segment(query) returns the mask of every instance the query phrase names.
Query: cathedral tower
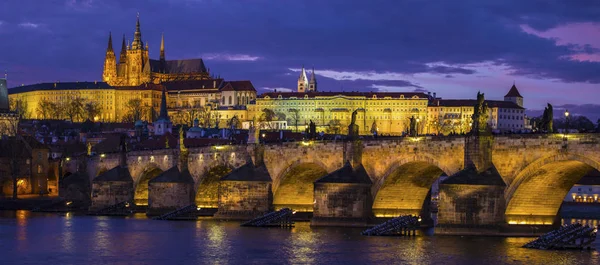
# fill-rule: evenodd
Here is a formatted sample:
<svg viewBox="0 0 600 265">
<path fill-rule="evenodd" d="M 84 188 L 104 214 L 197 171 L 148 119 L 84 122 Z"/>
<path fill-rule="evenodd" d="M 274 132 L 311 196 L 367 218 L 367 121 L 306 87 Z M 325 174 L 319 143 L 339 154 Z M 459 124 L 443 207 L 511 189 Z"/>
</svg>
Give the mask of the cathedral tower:
<svg viewBox="0 0 600 265">
<path fill-rule="evenodd" d="M 127 68 L 126 72 L 127 80 L 125 85 L 132 86 L 137 86 L 141 84 L 150 82 L 151 80 L 150 66 L 148 54 L 148 46 L 144 46 L 141 35 L 139 15 L 136 22 L 136 30 L 134 34 L 134 40 L 132 41 L 131 48 L 127 51 L 126 60 L 127 64 Z"/>
<path fill-rule="evenodd" d="M 314 67 L 313 67 L 310 80 L 309 82 L 308 91 L 316 92 L 317 90 L 317 82 L 315 74 Z"/>
<path fill-rule="evenodd" d="M 300 93 L 305 93 L 308 88 L 308 80 L 306 74 L 306 72 L 304 66 L 302 66 L 302 69 L 300 75 L 298 79 L 298 84 L 297 91 Z"/>
<path fill-rule="evenodd" d="M 108 82 L 115 80 L 116 80 L 117 76 L 117 69 L 115 53 L 114 52 L 112 42 L 112 36 L 110 32 L 109 34 L 108 45 L 106 52 L 104 67 L 103 76 L 103 81 Z"/>
</svg>

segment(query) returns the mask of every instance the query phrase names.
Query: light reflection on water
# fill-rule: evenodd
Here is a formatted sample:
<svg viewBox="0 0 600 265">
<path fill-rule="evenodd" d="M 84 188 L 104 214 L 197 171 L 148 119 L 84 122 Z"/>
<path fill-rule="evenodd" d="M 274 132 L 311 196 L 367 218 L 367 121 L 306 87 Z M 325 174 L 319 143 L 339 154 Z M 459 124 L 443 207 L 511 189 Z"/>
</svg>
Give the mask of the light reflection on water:
<svg viewBox="0 0 600 265">
<path fill-rule="evenodd" d="M 153 221 L 138 215 L 132 218 L 77 216 L 20 212 L 0 212 L 0 252 L 3 264 L 36 264 L 40 263 L 59 264 L 218 264 L 361 264 L 369 263 L 388 264 L 600 264 L 600 257 L 598 251 L 543 251 L 520 248 L 532 238 L 470 237 L 427 236 L 407 237 L 368 237 L 360 236 L 361 229 L 331 228 L 313 228 L 307 223 L 298 223 L 291 229 L 240 227 L 238 222 L 220 222 L 206 218 L 197 222 L 175 221 Z"/>
</svg>

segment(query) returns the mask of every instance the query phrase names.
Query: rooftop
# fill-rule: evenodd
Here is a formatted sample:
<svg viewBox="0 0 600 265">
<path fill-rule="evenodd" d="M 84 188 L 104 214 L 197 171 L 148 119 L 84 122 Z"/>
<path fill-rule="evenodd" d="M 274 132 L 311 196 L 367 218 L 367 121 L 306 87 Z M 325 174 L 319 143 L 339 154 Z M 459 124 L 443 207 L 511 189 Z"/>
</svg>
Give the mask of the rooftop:
<svg viewBox="0 0 600 265">
<path fill-rule="evenodd" d="M 477 100 L 473 99 L 437 99 L 430 102 L 429 106 L 452 107 L 473 107 L 477 104 Z M 489 108 L 502 108 L 521 109 L 525 109 L 513 102 L 508 101 L 490 100 L 486 100 L 485 103 L 487 103 Z"/>
<path fill-rule="evenodd" d="M 268 92 L 260 95 L 259 98 L 277 98 L 280 96 L 283 98 L 302 98 L 306 97 L 310 98 L 323 97 L 332 97 L 336 96 L 349 97 L 359 97 L 385 99 L 383 98 L 389 97 L 398 99 L 402 98 L 407 99 L 428 99 L 429 97 L 427 94 L 419 92 L 309 92 L 305 93 L 293 92 Z"/>
<path fill-rule="evenodd" d="M 519 97 L 523 98 L 522 97 L 515 85 L 514 83 L 513 85 L 509 91 L 505 96 L 506 97 Z"/>
</svg>

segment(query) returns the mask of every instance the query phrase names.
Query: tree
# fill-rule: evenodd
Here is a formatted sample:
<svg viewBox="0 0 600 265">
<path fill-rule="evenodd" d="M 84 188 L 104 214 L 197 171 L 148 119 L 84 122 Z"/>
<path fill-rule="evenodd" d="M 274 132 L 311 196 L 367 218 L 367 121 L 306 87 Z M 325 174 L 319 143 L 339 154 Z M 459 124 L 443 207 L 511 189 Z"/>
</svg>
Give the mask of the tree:
<svg viewBox="0 0 600 265">
<path fill-rule="evenodd" d="M 600 132 L 600 119 L 598 119 L 597 122 L 596 128 L 596 132 Z"/>
<path fill-rule="evenodd" d="M 28 105 L 27 101 L 26 101 L 21 98 L 17 98 L 13 99 L 14 98 L 9 98 L 9 106 L 10 110 L 17 113 L 20 120 L 21 119 L 25 119 L 29 118 L 30 113 L 28 111 Z"/>
<path fill-rule="evenodd" d="M 198 113 L 197 114 L 199 121 L 199 122 L 202 126 L 206 128 L 210 128 L 212 125 L 212 120 L 211 115 L 212 117 L 212 111 L 210 107 L 205 106 L 198 109 Z"/>
<path fill-rule="evenodd" d="M 328 128 L 327 127 L 328 133 L 336 134 L 339 134 L 341 131 L 342 125 L 339 119 L 334 119 L 329 121 Z"/>
<path fill-rule="evenodd" d="M 259 116 L 259 121 L 261 125 L 261 128 L 270 129 L 268 130 L 273 129 L 273 125 L 272 120 L 273 122 L 276 118 L 276 115 L 273 110 L 265 108 L 265 110 L 264 108 L 260 117 Z"/>
<path fill-rule="evenodd" d="M 65 107 L 65 114 L 68 119 L 73 122 L 83 120 L 84 114 L 84 108 L 85 100 L 81 97 L 77 96 L 73 96 L 66 104 Z"/>
<path fill-rule="evenodd" d="M 141 115 L 143 110 L 142 103 L 141 99 L 131 99 L 127 102 L 125 106 L 127 111 L 125 115 L 124 114 L 123 122 L 133 122 L 137 121 L 141 119 Z"/>
<path fill-rule="evenodd" d="M 101 112 L 100 107 L 98 103 L 94 101 L 87 101 L 89 102 L 85 102 L 84 106 L 83 106 L 85 118 L 90 120 L 93 121 L 100 113 Z"/>
<path fill-rule="evenodd" d="M 39 102 L 37 107 L 36 108 L 36 113 L 38 117 L 39 118 L 44 119 L 44 120 L 49 118 L 50 117 L 57 117 L 52 115 L 54 105 L 53 103 L 49 101 L 44 99 Z"/>
<path fill-rule="evenodd" d="M 295 131 L 298 132 L 298 124 L 300 120 L 300 115 L 298 109 L 290 109 L 289 111 L 291 115 L 290 116 L 290 123 L 294 124 L 295 128 Z"/>
</svg>

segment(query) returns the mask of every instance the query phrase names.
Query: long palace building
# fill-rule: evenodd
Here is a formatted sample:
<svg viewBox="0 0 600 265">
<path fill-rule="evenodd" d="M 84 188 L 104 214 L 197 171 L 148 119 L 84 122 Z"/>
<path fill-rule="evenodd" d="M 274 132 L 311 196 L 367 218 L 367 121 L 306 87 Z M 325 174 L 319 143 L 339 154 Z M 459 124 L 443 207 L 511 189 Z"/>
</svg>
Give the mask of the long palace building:
<svg viewBox="0 0 600 265">
<path fill-rule="evenodd" d="M 228 81 L 210 74 L 202 59 L 166 60 L 164 36 L 161 40 L 159 60 L 149 59 L 148 44 L 143 41 L 138 17 L 133 40 L 129 45 L 123 37 L 118 61 L 110 33 L 104 63 L 103 82 L 65 82 L 43 83 L 11 88 L 8 93 L 12 103 L 17 102 L 21 110 L 17 111 L 23 118 L 44 119 L 67 119 L 83 121 L 90 116 L 73 117 L 63 113 L 59 115 L 43 108 L 50 103 L 65 104 L 77 98 L 84 102 L 93 102 L 99 109 L 92 119 L 99 121 L 112 122 L 131 121 L 132 102 L 136 102 L 142 108 L 139 119 L 151 122 L 156 120 L 164 89 L 169 118 L 176 124 L 180 123 L 191 125 L 195 119 L 206 120 L 206 115 L 215 121 L 204 124 L 211 127 L 218 122 L 221 127 L 234 117 L 240 122 L 239 126 L 246 127 L 257 121 L 265 121 L 265 109 L 275 114 L 266 124 L 277 123 L 276 129 L 303 130 L 311 121 L 316 123 L 318 132 L 345 133 L 354 110 L 358 110 L 357 119 L 361 134 L 377 133 L 398 135 L 408 131 L 411 117 L 417 120 L 417 129 L 420 134 L 443 134 L 468 132 L 472 124 L 471 118 L 476 100 L 450 100 L 437 98 L 435 94 L 416 92 L 322 92 L 318 90 L 314 68 L 309 78 L 303 66 L 297 82 L 297 92 L 269 92 L 257 96 L 256 90 L 250 81 Z M 492 129 L 498 131 L 517 131 L 528 129 L 522 97 L 514 84 L 502 101 L 486 100 L 490 110 L 489 123 Z M 203 109 L 202 115 L 198 109 Z"/>
</svg>

